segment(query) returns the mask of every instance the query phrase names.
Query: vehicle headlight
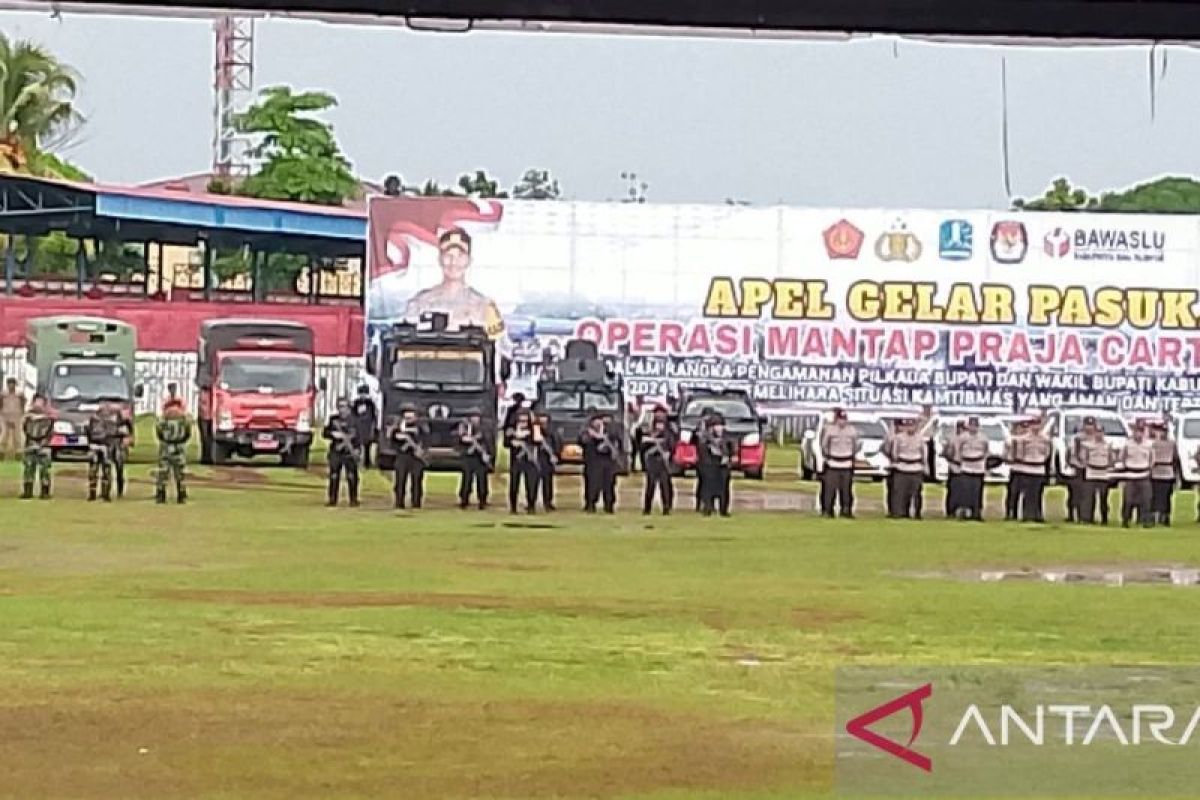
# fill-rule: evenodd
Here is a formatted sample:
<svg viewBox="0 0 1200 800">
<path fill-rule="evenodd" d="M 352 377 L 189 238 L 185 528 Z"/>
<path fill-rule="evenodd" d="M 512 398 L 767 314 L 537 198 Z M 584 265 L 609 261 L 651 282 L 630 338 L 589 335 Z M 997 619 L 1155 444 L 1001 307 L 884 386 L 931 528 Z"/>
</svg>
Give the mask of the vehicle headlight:
<svg viewBox="0 0 1200 800">
<path fill-rule="evenodd" d="M 685 430 L 680 433 L 680 441 L 685 444 L 690 444 L 692 437 L 692 431 Z"/>
<path fill-rule="evenodd" d="M 761 442 L 761 436 L 757 433 L 746 434 L 742 439 L 740 443 L 744 446 L 751 447 L 758 446 Z"/>
<path fill-rule="evenodd" d="M 59 420 L 54 422 L 53 427 L 53 432 L 57 434 L 69 435 L 74 434 L 75 430 L 74 426 L 71 422 L 64 420 Z"/>
<path fill-rule="evenodd" d="M 306 433 L 311 432 L 311 414 L 308 409 L 304 409 L 298 415 L 296 423 L 296 428 L 297 432 Z"/>
<path fill-rule="evenodd" d="M 230 431 L 234 429 L 234 423 L 232 413 L 226 409 L 222 409 L 219 413 L 218 418 L 217 429 L 223 431 Z"/>
</svg>

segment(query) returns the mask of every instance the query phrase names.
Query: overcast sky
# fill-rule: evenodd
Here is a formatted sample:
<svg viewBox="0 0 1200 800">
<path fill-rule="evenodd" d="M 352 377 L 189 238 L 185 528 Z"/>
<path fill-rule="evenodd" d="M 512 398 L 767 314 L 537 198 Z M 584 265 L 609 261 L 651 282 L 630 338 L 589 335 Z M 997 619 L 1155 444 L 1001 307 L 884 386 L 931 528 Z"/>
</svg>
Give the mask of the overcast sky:
<svg viewBox="0 0 1200 800">
<path fill-rule="evenodd" d="M 1002 54 L 1008 61 L 1011 173 L 1015 195 L 1037 194 L 1059 173 L 1093 189 L 1120 187 L 1160 174 L 1200 173 L 1200 54 L 1181 47 L 1158 50 L 1157 114 L 1151 119 L 1147 47 L 1043 49 L 928 44 L 906 41 L 786 42 L 500 33 L 443 34 L 270 19 L 257 23 L 256 84 L 328 89 L 341 100 L 331 119 L 356 170 L 372 179 L 397 171 L 409 182 L 452 179 L 462 171 L 484 167 L 509 184 L 528 166 L 549 167 L 574 199 L 605 200 L 622 194 L 621 170 L 635 170 L 647 179 L 651 201 L 716 203 L 730 197 L 765 204 L 919 207 L 1004 207 L 1000 71 Z M 0 12 L 0 30 L 40 41 L 86 76 L 79 99 L 89 123 L 67 155 L 106 182 L 135 182 L 204 170 L 211 160 L 213 35 L 210 22 L 66 14 L 56 21 L 42 14 Z"/>
</svg>

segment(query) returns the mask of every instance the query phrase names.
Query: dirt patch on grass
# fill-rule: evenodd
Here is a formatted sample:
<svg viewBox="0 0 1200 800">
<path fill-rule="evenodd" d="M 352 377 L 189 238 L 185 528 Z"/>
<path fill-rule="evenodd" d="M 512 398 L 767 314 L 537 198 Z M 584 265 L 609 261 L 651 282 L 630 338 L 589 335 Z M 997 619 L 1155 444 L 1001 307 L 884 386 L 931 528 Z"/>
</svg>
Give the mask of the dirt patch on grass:
<svg viewBox="0 0 1200 800">
<path fill-rule="evenodd" d="M 456 593 L 331 592 L 266 592 L 235 590 L 171 590 L 157 596 L 172 600 L 243 605 L 289 606 L 299 608 L 416 607 L 458 609 L 544 612 L 564 616 L 580 617 L 645 618 L 670 610 L 637 602 L 620 600 L 591 603 L 577 602 L 569 599 Z"/>
<path fill-rule="evenodd" d="M 684 792 L 812 791 L 828 784 L 827 744 L 818 731 L 752 720 L 734 721 L 618 703 L 499 700 L 485 702 L 361 693 L 309 692 L 260 689 L 252 691 L 203 691 L 133 694 L 116 691 L 27 697 L 8 692 L 0 698 L 0 755 L 6 770 L 0 797 L 140 798 L 209 796 L 271 798 L 347 796 L 435 798 L 594 798 L 672 790 Z"/>
<path fill-rule="evenodd" d="M 460 565 L 478 569 L 520 572 L 535 572 L 546 571 L 550 569 L 550 565 L 529 563 L 473 560 L 468 559 L 457 561 Z"/>
</svg>

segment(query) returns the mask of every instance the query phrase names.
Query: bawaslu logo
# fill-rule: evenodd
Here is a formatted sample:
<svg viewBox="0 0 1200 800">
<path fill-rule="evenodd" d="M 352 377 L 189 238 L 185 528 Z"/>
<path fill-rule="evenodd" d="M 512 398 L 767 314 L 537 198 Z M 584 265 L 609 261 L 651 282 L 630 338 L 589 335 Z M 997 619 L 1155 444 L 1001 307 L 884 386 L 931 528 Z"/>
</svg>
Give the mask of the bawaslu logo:
<svg viewBox="0 0 1200 800">
<path fill-rule="evenodd" d="M 1129 229 L 1092 227 L 1073 229 L 1071 236 L 1071 256 L 1077 261 L 1162 262 L 1165 258 L 1167 236 L 1164 231 L 1151 229 Z"/>
</svg>

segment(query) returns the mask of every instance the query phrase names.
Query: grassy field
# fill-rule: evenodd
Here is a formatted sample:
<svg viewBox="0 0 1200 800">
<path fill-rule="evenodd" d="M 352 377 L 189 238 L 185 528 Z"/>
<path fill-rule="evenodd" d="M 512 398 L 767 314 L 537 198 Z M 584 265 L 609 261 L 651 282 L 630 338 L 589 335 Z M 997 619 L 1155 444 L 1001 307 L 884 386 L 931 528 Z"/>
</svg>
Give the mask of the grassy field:
<svg viewBox="0 0 1200 800">
<path fill-rule="evenodd" d="M 1109 588 L 1022 582 L 999 584 L 905 577 L 911 573 L 985 566 L 1200 562 L 1200 532 L 1188 507 L 1172 531 L 894 522 L 868 516 L 855 522 L 818 520 L 806 513 L 743 512 L 726 521 L 681 513 L 666 519 L 633 513 L 630 500 L 616 517 L 461 512 L 452 507 L 452 477 L 430 477 L 431 509 L 413 515 L 390 511 L 385 478 L 371 473 L 363 509 L 324 509 L 321 474 L 271 468 L 194 468 L 192 504 L 154 506 L 147 463 L 132 467 L 132 497 L 110 505 L 84 503 L 81 467 L 61 464 L 54 502 L 17 502 L 18 467 L 0 464 L 0 797 L 141 798 L 792 798 L 827 794 L 832 780 L 832 670 L 839 664 L 1194 663 L 1200 653 L 1200 590 L 1152 586 Z M 766 483 L 738 484 L 742 494 L 808 492 L 789 473 L 789 453 Z M 578 497 L 578 481 L 567 479 L 563 498 Z M 866 506 L 878 498 L 878 487 L 865 486 Z"/>
</svg>

